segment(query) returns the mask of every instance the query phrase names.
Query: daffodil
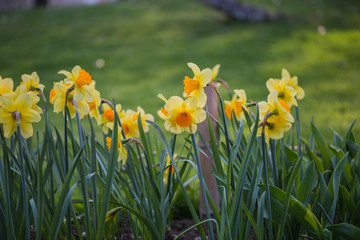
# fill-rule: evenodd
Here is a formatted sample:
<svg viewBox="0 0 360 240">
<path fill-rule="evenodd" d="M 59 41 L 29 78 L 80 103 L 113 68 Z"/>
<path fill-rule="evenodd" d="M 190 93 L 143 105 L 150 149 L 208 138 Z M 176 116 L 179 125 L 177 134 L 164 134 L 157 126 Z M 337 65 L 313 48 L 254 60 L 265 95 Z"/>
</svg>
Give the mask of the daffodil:
<svg viewBox="0 0 360 240">
<path fill-rule="evenodd" d="M 33 134 L 33 130 L 32 123 L 39 122 L 41 119 L 39 112 L 33 109 L 33 98 L 27 93 L 13 92 L 11 93 L 7 93 L 1 96 L 0 97 L 2 103 L 2 107 L 0 109 L 0 123 L 2 123 L 4 128 L 4 133 L 5 137 L 9 137 L 16 131 L 17 127 L 17 119 L 16 115 L 20 116 L 20 127 L 21 133 L 24 138 L 30 138 Z"/>
<path fill-rule="evenodd" d="M 245 91 L 243 89 L 237 90 L 238 89 L 234 90 L 235 93 L 231 101 L 224 101 L 225 105 L 225 114 L 228 119 L 230 119 L 232 118 L 232 114 L 234 111 L 235 116 L 238 121 L 243 120 L 241 119 L 245 120 L 245 116 L 243 111 L 243 107 L 247 112 L 248 110 L 246 103 L 247 99 Z"/>
<path fill-rule="evenodd" d="M 194 74 L 194 78 L 190 78 L 186 75 L 185 78 L 183 82 L 184 84 L 184 91 L 187 97 L 193 96 L 197 98 L 199 106 L 203 107 L 205 106 L 207 97 L 204 91 L 204 87 L 211 81 L 213 74 L 212 70 L 209 68 L 207 68 L 201 71 L 197 65 L 193 63 L 188 63 L 188 65 L 192 70 Z"/>
<path fill-rule="evenodd" d="M 38 74 L 35 72 L 34 71 L 31 75 L 27 74 L 24 74 L 20 77 L 22 78 L 22 82 L 19 84 L 23 84 L 26 87 L 27 91 L 31 91 L 37 93 L 39 92 L 39 90 L 43 91 L 45 86 L 39 83 L 40 81 Z"/>
<path fill-rule="evenodd" d="M 258 129 L 257 136 L 261 136 L 264 127 L 265 139 L 268 143 L 270 138 L 275 140 L 283 138 L 284 133 L 290 129 L 294 120 L 293 116 L 290 113 L 290 109 L 288 105 L 283 101 L 279 102 L 278 98 L 278 94 L 276 89 L 269 94 L 267 102 L 262 101 L 258 103 L 259 107 L 260 117 L 260 121 L 261 123 Z"/>
<path fill-rule="evenodd" d="M 199 106 L 196 97 L 188 97 L 185 101 L 181 98 L 177 96 L 173 96 L 167 100 L 165 106 L 167 113 L 165 117 L 165 129 L 175 134 L 179 134 L 185 131 L 192 134 L 196 132 L 197 128 L 197 124 L 200 123 L 206 119 L 206 114 L 204 110 Z"/>
<path fill-rule="evenodd" d="M 296 96 L 298 100 L 302 100 L 305 96 L 305 93 L 303 89 L 299 86 L 298 85 L 298 80 L 297 76 L 290 77 L 290 75 L 288 71 L 284 68 L 283 70 L 282 68 L 282 78 L 288 78 L 290 79 L 288 83 L 288 85 L 292 86 L 296 91 Z"/>
<path fill-rule="evenodd" d="M 126 138 L 137 138 L 140 136 L 138 126 L 137 117 L 137 113 L 134 111 L 130 109 L 129 109 L 124 112 L 123 113 L 121 118 L 120 118 L 123 130 Z"/>
<path fill-rule="evenodd" d="M 54 111 L 55 113 L 64 112 L 65 102 L 66 93 L 71 86 L 71 84 L 66 84 L 62 81 L 55 83 L 54 84 L 55 96 L 57 96 L 54 101 Z M 86 115 L 89 114 L 90 108 L 85 99 L 77 103 L 77 106 L 80 118 L 82 118 Z M 76 111 L 73 100 L 75 99 L 73 97 L 74 91 L 72 91 L 68 94 L 67 103 L 66 102 L 67 106 L 68 107 L 71 118 L 75 117 L 76 113 Z"/>
<path fill-rule="evenodd" d="M 101 104 L 101 101 L 100 92 L 95 89 L 95 81 L 92 81 L 91 85 L 90 83 L 90 88 L 92 89 L 93 95 L 93 101 L 91 102 L 87 102 L 89 106 L 90 110 L 89 115 L 90 113 L 90 116 L 95 118 L 99 126 L 102 122 L 102 117 L 99 108 Z"/>
<path fill-rule="evenodd" d="M 163 181 L 165 183 L 167 183 L 169 171 L 170 171 L 170 174 L 174 174 L 174 176 L 175 178 L 176 176 L 176 172 L 174 173 L 174 168 L 171 164 L 171 161 L 169 155 L 167 155 L 166 158 L 166 163 L 165 167 L 168 168 L 164 170 L 164 174 Z M 173 158 L 174 160 L 178 157 L 177 154 L 174 154 Z M 176 167 L 179 167 L 179 165 L 180 164 L 176 163 Z"/>
<path fill-rule="evenodd" d="M 108 134 L 109 130 L 108 123 L 111 123 L 111 130 L 114 121 L 114 117 L 115 117 L 113 109 L 106 103 L 104 103 L 101 105 L 102 109 L 101 121 L 103 125 L 102 129 L 105 134 Z M 120 104 L 117 104 L 115 108 L 120 118 L 123 114 L 121 111 L 122 108 Z"/>
<path fill-rule="evenodd" d="M 118 129 L 117 144 L 117 148 L 119 152 L 117 161 L 122 161 L 123 166 L 126 162 L 127 158 L 127 152 L 122 143 L 121 144 L 121 140 L 123 140 L 122 134 L 121 133 L 121 129 L 119 125 Z M 111 148 L 111 144 L 112 140 L 110 137 L 106 137 L 106 143 L 109 150 Z M 108 127 L 112 129 L 112 126 L 110 126 Z"/>
<path fill-rule="evenodd" d="M 5 94 L 7 93 L 11 93 L 13 90 L 13 80 L 10 78 L 2 78 L 0 75 L 0 96 Z M 2 105 L 2 103 L 0 99 L 0 108 Z"/>
<path fill-rule="evenodd" d="M 64 78 L 64 83 L 70 83 L 74 88 L 73 98 L 76 102 L 80 102 L 81 101 L 85 98 L 87 102 L 92 102 L 93 98 L 92 91 L 89 85 L 92 81 L 90 74 L 77 65 L 73 68 L 71 72 L 64 70 L 59 71 L 59 74 L 62 74 L 66 76 L 65 80 Z"/>
<path fill-rule="evenodd" d="M 271 92 L 275 90 L 278 92 L 278 96 L 279 100 L 282 100 L 291 107 L 293 105 L 297 106 L 297 102 L 295 98 L 295 97 L 297 93 L 295 89 L 291 86 L 289 85 L 290 79 L 289 77 L 284 77 L 281 79 L 276 79 L 270 78 L 266 83 L 267 89 L 268 87 L 269 92 Z"/>
<path fill-rule="evenodd" d="M 166 118 L 169 114 L 168 110 L 167 109 L 166 102 L 168 101 L 162 94 L 158 94 L 158 97 L 164 101 L 165 103 L 164 107 L 161 107 L 160 111 L 159 109 L 157 113 L 160 118 L 164 120 L 166 119 Z"/>
</svg>

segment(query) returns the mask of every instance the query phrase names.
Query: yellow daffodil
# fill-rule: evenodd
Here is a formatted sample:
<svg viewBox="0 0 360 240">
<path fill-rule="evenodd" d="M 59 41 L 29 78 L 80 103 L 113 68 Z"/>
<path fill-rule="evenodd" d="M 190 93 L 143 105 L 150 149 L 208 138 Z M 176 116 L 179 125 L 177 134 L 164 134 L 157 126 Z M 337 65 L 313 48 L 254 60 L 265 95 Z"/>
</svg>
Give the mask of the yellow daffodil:
<svg viewBox="0 0 360 240">
<path fill-rule="evenodd" d="M 111 123 L 111 130 L 114 121 L 114 117 L 115 117 L 113 109 L 106 103 L 104 103 L 101 105 L 102 109 L 101 121 L 103 125 L 102 129 L 105 134 L 108 134 L 109 130 L 108 123 Z M 120 118 L 123 114 L 124 113 L 121 113 L 122 106 L 119 104 L 116 105 L 116 110 Z"/>
<path fill-rule="evenodd" d="M 32 91 L 36 93 L 38 93 L 40 89 L 42 92 L 44 89 L 44 85 L 43 85 L 39 83 L 40 81 L 38 74 L 35 72 L 34 71 L 31 75 L 27 74 L 24 74 L 20 77 L 22 78 L 22 82 L 19 84 L 23 84 L 26 87 L 27 91 Z"/>
<path fill-rule="evenodd" d="M 13 90 L 13 80 L 10 78 L 2 78 L 0 75 L 0 96 L 5 94 L 7 93 L 11 93 Z M 0 108 L 2 105 L 2 103 L 0 99 Z"/>
<path fill-rule="evenodd" d="M 119 125 L 118 130 L 117 148 L 119 152 L 118 159 L 119 163 L 121 160 L 123 165 L 126 163 L 127 157 L 127 152 L 122 143 L 121 144 L 121 140 L 123 140 L 122 134 L 121 133 L 121 129 Z M 109 150 L 111 148 L 111 144 L 112 140 L 110 137 L 106 137 L 106 143 Z M 108 126 L 112 129 L 112 126 Z"/>
<path fill-rule="evenodd" d="M 138 127 L 137 118 L 137 113 L 134 111 L 129 109 L 122 113 L 121 121 L 122 127 L 126 138 L 137 138 L 140 136 Z"/>
<path fill-rule="evenodd" d="M 145 122 L 147 120 L 154 121 L 154 118 L 152 114 L 146 114 L 143 109 L 139 106 L 138 105 L 136 114 L 133 115 L 133 119 L 136 123 L 137 125 L 138 117 L 139 113 L 141 117 L 141 123 L 144 130 L 144 132 L 148 132 L 149 130 L 148 124 L 149 126 L 149 124 Z"/>
<path fill-rule="evenodd" d="M 269 92 L 271 92 L 275 89 L 278 93 L 278 96 L 279 100 L 282 100 L 291 107 L 293 105 L 297 106 L 297 102 L 295 98 L 295 97 L 297 93 L 295 89 L 291 86 L 289 85 L 290 79 L 289 77 L 284 77 L 281 79 L 276 79 L 270 78 L 266 83 L 267 89 L 268 87 Z"/>
<path fill-rule="evenodd" d="M 208 68 L 205 69 L 201 71 L 197 65 L 193 63 L 188 63 L 188 65 L 192 70 L 194 74 L 194 78 L 190 78 L 186 75 L 185 78 L 183 82 L 184 84 L 184 91 L 187 97 L 193 96 L 197 98 L 199 106 L 203 107 L 205 106 L 207 97 L 204 91 L 204 87 L 211 81 L 213 74 L 212 70 Z"/>
<path fill-rule="evenodd" d="M 298 85 L 298 80 L 297 76 L 290 77 L 290 75 L 288 71 L 284 68 L 283 70 L 282 68 L 282 78 L 288 78 L 290 79 L 288 85 L 292 86 L 296 91 L 296 96 L 298 100 L 302 100 L 305 96 L 305 93 L 303 89 L 299 86 Z"/>
<path fill-rule="evenodd" d="M 65 99 L 67 90 L 71 87 L 71 84 L 66 84 L 62 81 L 59 82 L 55 83 L 54 84 L 55 96 L 57 96 L 54 101 L 54 111 L 55 113 L 64 112 L 65 103 Z M 82 118 L 86 115 L 89 114 L 90 109 L 88 104 L 87 103 L 84 98 L 84 100 L 77 102 L 77 105 L 80 118 Z M 71 91 L 68 96 L 67 103 L 66 103 L 69 110 L 69 111 L 71 118 L 75 117 L 76 113 L 76 111 L 73 100 L 75 99 L 73 97 L 74 91 Z"/>
<path fill-rule="evenodd" d="M 2 107 L 0 109 L 0 123 L 2 123 L 4 128 L 4 133 L 5 137 L 9 137 L 16 131 L 17 127 L 17 123 L 16 114 L 19 114 L 20 118 L 20 127 L 21 133 L 24 138 L 30 138 L 33 134 L 33 130 L 32 123 L 39 122 L 41 119 L 39 112 L 33 109 L 33 100 L 31 96 L 27 93 L 21 93 L 19 92 L 7 93 L 1 96 L 0 97 L 2 103 Z"/>
<path fill-rule="evenodd" d="M 185 101 L 181 98 L 177 96 L 173 96 L 167 100 L 165 105 L 165 109 L 167 113 L 165 117 L 165 129 L 175 134 L 179 134 L 185 131 L 192 134 L 196 132 L 197 128 L 197 124 L 200 123 L 206 119 L 206 114 L 204 110 L 199 106 L 196 97 L 191 97 L 186 99 Z"/>
<path fill-rule="evenodd" d="M 246 103 L 247 99 L 245 91 L 242 89 L 238 90 L 234 90 L 235 93 L 231 101 L 224 101 L 225 105 L 225 114 L 228 119 L 230 119 L 232 118 L 232 114 L 234 111 L 235 116 L 238 121 L 243 120 L 241 119 L 245 120 L 245 116 L 243 112 L 243 109 L 244 107 L 247 112 L 248 110 Z"/>
<path fill-rule="evenodd" d="M 164 101 L 165 103 L 164 107 L 161 107 L 160 111 L 159 109 L 157 113 L 160 118 L 165 120 L 166 118 L 169 114 L 169 113 L 166 106 L 166 102 L 168 101 L 162 94 L 158 94 L 158 97 Z"/>
<path fill-rule="evenodd" d="M 92 91 L 89 85 L 92 81 L 90 74 L 77 65 L 73 68 L 71 72 L 64 70 L 59 71 L 59 74 L 63 74 L 67 77 L 63 80 L 66 84 L 69 83 L 73 86 L 74 86 L 74 91 L 73 98 L 76 102 L 80 102 L 81 101 L 85 98 L 87 102 L 92 102 L 93 98 Z"/>
<path fill-rule="evenodd" d="M 288 105 L 284 101 L 278 100 L 278 94 L 276 89 L 269 94 L 267 102 L 262 101 L 258 103 L 259 107 L 260 117 L 260 122 L 262 122 L 259 127 L 257 132 L 257 136 L 261 136 L 262 131 L 264 126 L 265 135 L 265 139 L 268 144 L 270 138 L 275 140 L 283 138 L 284 133 L 290 129 L 294 120 L 293 116 L 290 113 L 290 109 Z"/>
</svg>

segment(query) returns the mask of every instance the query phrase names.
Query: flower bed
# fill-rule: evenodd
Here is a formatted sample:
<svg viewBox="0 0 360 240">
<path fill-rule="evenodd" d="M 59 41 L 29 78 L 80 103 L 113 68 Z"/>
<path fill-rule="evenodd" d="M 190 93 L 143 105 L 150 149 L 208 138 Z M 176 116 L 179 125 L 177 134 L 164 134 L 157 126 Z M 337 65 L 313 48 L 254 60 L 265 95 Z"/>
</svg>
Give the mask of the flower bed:
<svg viewBox="0 0 360 240">
<path fill-rule="evenodd" d="M 63 70 L 59 72 L 64 79 L 55 83 L 49 97 L 45 97 L 37 73 L 23 75 L 21 84 L 14 90 L 12 78 L 0 78 L 1 167 L 0 224 L 1 239 L 30 239 L 31 233 L 36 233 L 36 239 L 70 239 L 76 236 L 80 239 L 112 239 L 116 236 L 123 236 L 119 222 L 126 220 L 135 239 L 164 239 L 169 236 L 168 229 L 172 207 L 179 197 L 183 197 L 194 223 L 188 230 L 196 228 L 201 239 L 247 239 L 255 234 L 257 239 L 312 238 L 330 239 L 340 237 L 355 239 L 359 236 L 360 149 L 352 132 L 353 122 L 343 138 L 334 131 L 333 144 L 327 145 L 315 125 L 311 125 L 311 136 L 309 140 L 301 138 L 298 104 L 305 96 L 304 90 L 299 86 L 297 78 L 284 69 L 280 79 L 270 78 L 266 83 L 269 93 L 267 101 L 255 102 L 249 101 L 245 90 L 239 89 L 229 92 L 230 100 L 225 102 L 217 89 L 225 82 L 218 79 L 219 65 L 201 70 L 195 63 L 188 63 L 194 77 L 184 76 L 184 97 L 158 95 L 165 102 L 157 114 L 164 122 L 164 128 L 172 134 L 171 139 L 167 139 L 151 114 L 146 114 L 142 108 L 124 110 L 121 105 L 102 98 L 90 74 L 79 66 L 75 66 L 71 72 Z M 199 181 L 203 216 L 199 216 L 186 188 L 194 184 L 195 179 Z M 49 103 L 53 105 L 53 111 L 64 115 L 64 131 L 62 135 L 48 117 Z M 212 87 L 219 102 L 219 113 L 208 110 L 210 100 L 205 93 L 204 87 Z M 43 131 L 34 135 L 32 124 L 42 120 L 46 123 Z M 103 137 L 96 136 L 92 118 L 102 127 Z M 204 161 L 211 161 L 212 170 L 203 168 Z M 90 125 L 89 131 L 82 128 L 82 121 L 88 121 Z M 197 127 L 204 122 L 208 124 L 204 132 Z M 206 184 L 209 176 L 215 180 L 213 185 Z M 174 238 L 179 240 L 186 230 Z M 42 98 L 43 108 L 38 107 Z"/>
</svg>

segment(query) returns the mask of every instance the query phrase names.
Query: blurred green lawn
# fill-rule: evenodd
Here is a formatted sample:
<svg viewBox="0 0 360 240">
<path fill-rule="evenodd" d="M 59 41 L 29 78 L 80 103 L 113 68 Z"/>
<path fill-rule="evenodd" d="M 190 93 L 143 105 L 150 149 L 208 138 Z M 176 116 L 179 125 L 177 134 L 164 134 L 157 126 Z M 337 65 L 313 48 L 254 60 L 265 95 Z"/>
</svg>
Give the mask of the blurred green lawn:
<svg viewBox="0 0 360 240">
<path fill-rule="evenodd" d="M 299 83 L 305 90 L 306 96 L 299 106 L 303 134 L 308 137 L 311 118 L 328 139 L 331 135 L 330 127 L 341 133 L 345 132 L 352 120 L 360 117 L 360 98 L 358 93 L 360 89 L 360 3 L 354 0 L 337 1 L 313 0 L 296 1 L 266 0 L 248 1 L 288 15 L 286 20 L 261 23 L 242 23 L 231 21 L 219 13 L 194 0 L 179 0 L 175 1 L 157 0 L 150 1 L 141 0 L 137 1 L 124 1 L 108 4 L 88 7 L 54 8 L 0 12 L 0 76 L 11 77 L 19 84 L 21 74 L 37 71 L 48 95 L 53 83 L 64 78 L 56 73 L 61 69 L 71 70 L 74 65 L 79 65 L 91 73 L 103 97 L 109 99 L 113 98 L 125 108 L 135 108 L 139 105 L 156 116 L 156 112 L 164 103 L 156 97 L 158 93 L 163 93 L 166 97 L 182 94 L 182 81 L 185 75 L 193 75 L 185 63 L 192 61 L 203 68 L 221 64 L 219 77 L 227 81 L 232 89 L 246 89 L 248 99 L 255 101 L 265 100 L 268 93 L 264 82 L 271 77 L 280 77 L 282 67 L 288 68 L 290 74 L 299 76 Z M 95 62 L 100 58 L 105 60 L 104 68 L 97 68 Z M 326 35 L 321 35 L 318 31 L 319 26 L 326 28 Z M 356 123 L 355 132 L 359 137 L 360 131 L 360 123 Z M 163 125 L 162 120 L 157 119 L 158 124 Z M 61 115 L 53 115 L 56 119 Z"/>
</svg>

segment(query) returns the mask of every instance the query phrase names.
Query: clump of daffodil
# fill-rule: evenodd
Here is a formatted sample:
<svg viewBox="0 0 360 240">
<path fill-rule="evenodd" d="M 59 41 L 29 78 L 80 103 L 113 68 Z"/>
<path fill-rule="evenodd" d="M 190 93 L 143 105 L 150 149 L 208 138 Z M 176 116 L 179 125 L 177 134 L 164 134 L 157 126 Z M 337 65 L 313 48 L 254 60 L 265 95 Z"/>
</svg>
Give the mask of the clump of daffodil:
<svg viewBox="0 0 360 240">
<path fill-rule="evenodd" d="M 13 80 L 10 78 L 2 78 L 0 75 L 0 96 L 6 94 L 6 93 L 10 93 L 13 92 Z M 0 99 L 0 108 L 2 105 L 2 103 Z"/>
<path fill-rule="evenodd" d="M 2 106 L 0 109 L 0 121 L 3 125 L 5 137 L 9 137 L 16 131 L 18 122 L 20 125 L 21 135 L 25 138 L 30 138 L 33 134 L 33 129 L 32 124 L 41 121 L 40 113 L 34 109 L 34 105 L 33 98 L 25 91 L 20 88 L 14 92 L 4 94 L 0 96 Z"/>
<path fill-rule="evenodd" d="M 122 127 L 118 126 L 117 147 L 117 148 L 119 152 L 118 159 L 116 159 L 120 162 L 121 160 L 123 165 L 126 163 L 127 157 L 127 152 L 122 143 L 123 138 L 121 132 L 121 128 Z M 112 138 L 108 137 L 106 137 L 106 143 L 109 150 L 111 147 Z M 108 124 L 108 129 L 109 127 L 112 131 L 113 123 L 112 125 Z"/>
<path fill-rule="evenodd" d="M 302 100 L 305 96 L 305 93 L 303 89 L 299 86 L 298 85 L 298 80 L 297 76 L 290 77 L 290 75 L 288 71 L 284 68 L 283 70 L 282 68 L 282 78 L 288 78 L 290 79 L 288 83 L 288 84 L 296 90 L 296 96 L 298 100 Z"/>
<path fill-rule="evenodd" d="M 102 129 L 104 133 L 104 134 L 108 134 L 109 130 L 108 123 L 110 123 L 112 130 L 112 126 L 114 121 L 114 117 L 115 117 L 113 109 L 107 103 L 103 103 L 101 106 L 102 108 L 101 121 L 103 125 Z M 115 108 L 120 118 L 123 114 L 124 113 L 121 113 L 122 106 L 119 104 L 117 104 Z"/>
<path fill-rule="evenodd" d="M 21 84 L 25 86 L 27 91 L 36 92 L 34 93 L 39 93 L 39 91 L 43 91 L 44 89 L 44 85 L 40 84 L 40 80 L 38 74 L 35 72 L 34 71 L 31 75 L 28 74 L 24 74 L 21 76 L 22 80 Z"/>
<path fill-rule="evenodd" d="M 92 102 L 93 100 L 92 90 L 89 85 L 92 81 L 90 74 L 77 65 L 73 68 L 71 72 L 64 70 L 59 71 L 58 73 L 66 76 L 67 77 L 63 80 L 65 84 L 69 84 L 73 87 L 74 87 L 73 99 L 77 102 L 81 101 L 85 98 L 87 102 Z"/>
<path fill-rule="evenodd" d="M 203 69 L 201 72 L 197 65 L 193 63 L 188 63 L 188 65 L 192 70 L 194 74 L 194 78 L 190 78 L 186 75 L 185 78 L 183 82 L 184 84 L 184 90 L 186 97 L 190 97 L 193 96 L 197 98 L 199 106 L 204 107 L 206 103 L 207 98 L 205 93 L 204 91 L 204 87 L 211 81 L 213 74 L 212 70 L 209 68 Z"/>
<path fill-rule="evenodd" d="M 297 102 L 295 98 L 295 97 L 297 93 L 294 87 L 293 87 L 289 85 L 290 81 L 290 77 L 289 76 L 285 76 L 281 78 L 283 79 L 275 79 L 271 78 L 267 80 L 266 85 L 270 93 L 271 92 L 275 90 L 278 92 L 278 98 L 286 103 L 290 107 L 293 105 L 297 106 Z"/>
<path fill-rule="evenodd" d="M 50 97 L 50 102 L 54 102 L 54 111 L 55 113 L 64 112 L 65 100 L 67 92 L 68 94 L 67 100 L 66 104 L 69 110 L 69 111 L 71 118 L 75 117 L 76 115 L 76 111 L 75 106 L 73 101 L 74 99 L 74 91 L 71 90 L 72 86 L 68 82 L 67 84 L 62 81 L 54 83 L 54 88 L 53 86 L 54 91 L 51 92 Z M 89 114 L 90 108 L 85 99 L 81 101 L 77 102 L 77 106 L 80 118 L 82 118 L 86 115 Z"/>
<path fill-rule="evenodd" d="M 87 102 L 89 106 L 89 114 L 90 116 L 95 118 L 97 122 L 97 123 L 99 126 L 102 122 L 102 117 L 99 108 L 101 104 L 101 100 L 100 93 L 99 91 L 95 89 L 95 81 L 91 81 L 93 82 L 89 85 L 92 90 L 93 94 L 93 101 L 91 102 Z"/>
<path fill-rule="evenodd" d="M 162 111 L 160 117 L 165 120 L 165 129 L 175 134 L 179 134 L 185 131 L 192 134 L 196 132 L 197 128 L 197 124 L 203 122 L 206 118 L 206 114 L 204 110 L 198 104 L 197 97 L 190 97 L 185 100 L 177 96 L 172 96 L 167 101 L 164 97 L 165 105 L 163 109 L 162 107 Z M 163 95 L 159 95 L 160 99 Z"/>
<path fill-rule="evenodd" d="M 231 101 L 224 101 L 225 105 L 225 114 L 228 119 L 230 119 L 232 118 L 232 114 L 234 111 L 235 116 L 238 121 L 243 120 L 245 121 L 245 116 L 243 111 L 243 107 L 247 112 L 248 110 L 246 103 L 247 99 L 245 91 L 242 89 L 238 90 L 237 88 L 234 92 L 235 93 Z"/>
<path fill-rule="evenodd" d="M 278 98 L 278 94 L 276 90 L 273 90 L 268 96 L 267 102 L 263 101 L 258 103 L 260 115 L 260 124 L 258 129 L 257 136 L 261 136 L 262 131 L 264 130 L 266 143 L 268 143 L 270 138 L 276 140 L 281 139 L 286 131 L 290 129 L 294 120 L 293 116 L 290 113 L 290 109 L 288 105 L 284 102 L 279 102 Z"/>
</svg>

